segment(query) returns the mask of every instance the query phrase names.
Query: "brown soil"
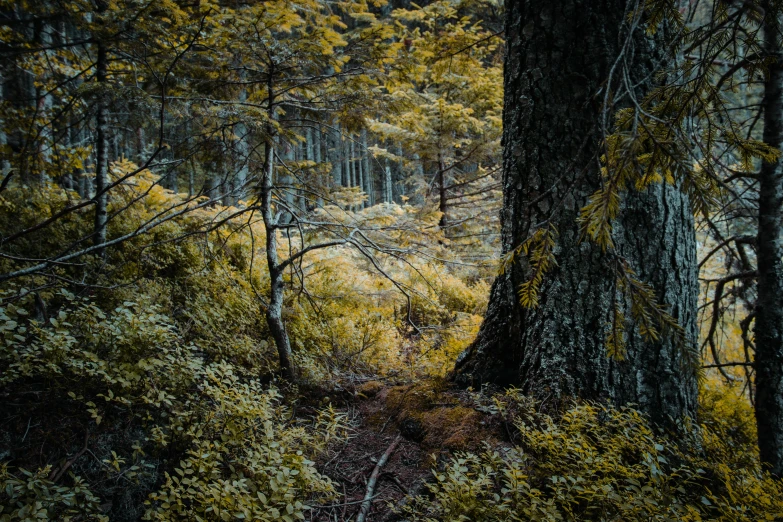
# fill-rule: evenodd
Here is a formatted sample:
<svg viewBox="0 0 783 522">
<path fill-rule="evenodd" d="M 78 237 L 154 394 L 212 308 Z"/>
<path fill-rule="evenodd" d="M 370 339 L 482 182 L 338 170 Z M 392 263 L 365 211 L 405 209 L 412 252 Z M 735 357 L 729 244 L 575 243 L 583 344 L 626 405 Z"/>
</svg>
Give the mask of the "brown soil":
<svg viewBox="0 0 783 522">
<path fill-rule="evenodd" d="M 407 495 L 426 494 L 426 483 L 432 476 L 431 468 L 444 464 L 455 451 L 480 451 L 485 443 L 501 443 L 504 434 L 498 418 L 476 410 L 468 393 L 451 387 L 440 381 L 428 380 L 416 384 L 390 385 L 375 381 L 366 382 L 353 390 L 352 399 L 346 402 L 345 410 L 352 422 L 353 428 L 350 438 L 345 442 L 333 448 L 323 456 L 318 464 L 320 471 L 332 479 L 340 496 L 330 504 L 317 507 L 310 512 L 311 521 L 346 521 L 355 520 L 366 492 L 367 483 L 378 461 L 399 433 L 403 438 L 383 468 L 375 490 L 371 510 L 367 518 L 367 522 L 390 522 L 401 518 L 394 511 L 406 502 Z"/>
</svg>

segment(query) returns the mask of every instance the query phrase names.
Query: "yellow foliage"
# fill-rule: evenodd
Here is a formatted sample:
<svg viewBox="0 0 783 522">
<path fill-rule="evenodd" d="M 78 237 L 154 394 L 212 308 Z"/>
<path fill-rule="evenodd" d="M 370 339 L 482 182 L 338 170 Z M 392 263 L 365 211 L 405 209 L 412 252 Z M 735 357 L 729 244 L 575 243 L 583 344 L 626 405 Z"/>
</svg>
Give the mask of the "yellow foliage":
<svg viewBox="0 0 783 522">
<path fill-rule="evenodd" d="M 683 424 L 678 433 L 667 436 L 657 434 L 640 413 L 628 408 L 617 409 L 589 404 L 575 404 L 556 417 L 540 413 L 539 405 L 512 389 L 504 396 L 495 397 L 494 411 L 514 428 L 516 445 L 499 451 L 488 447 L 482 454 L 462 453 L 434 471 L 435 481 L 428 486 L 429 497 L 417 497 L 404 509 L 410 520 L 444 521 L 667 520 L 690 521 L 713 520 L 751 521 L 776 519 L 783 516 L 783 485 L 759 469 L 757 460 L 749 447 L 734 446 L 731 436 L 720 426 Z M 706 415 L 722 425 L 721 411 L 707 411 Z"/>
</svg>

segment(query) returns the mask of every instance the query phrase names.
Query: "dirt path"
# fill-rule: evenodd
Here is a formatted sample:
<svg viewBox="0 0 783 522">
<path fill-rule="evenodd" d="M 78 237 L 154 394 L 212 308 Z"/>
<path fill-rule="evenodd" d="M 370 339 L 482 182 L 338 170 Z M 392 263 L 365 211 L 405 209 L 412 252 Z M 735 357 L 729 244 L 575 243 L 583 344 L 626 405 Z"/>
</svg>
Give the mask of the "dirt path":
<svg viewBox="0 0 783 522">
<path fill-rule="evenodd" d="M 377 463 L 398 435 L 403 436 L 380 472 L 373 494 L 371 507 L 365 520 L 369 522 L 391 522 L 402 519 L 393 507 L 399 507 L 408 494 L 426 494 L 426 482 L 432 478 L 432 468 L 446 461 L 457 450 L 480 450 L 483 441 L 500 442 L 502 435 L 498 419 L 477 410 L 476 405 L 468 392 L 451 388 L 441 381 L 426 381 L 412 385 L 391 386 L 372 381 L 355 388 L 344 409 L 353 423 L 352 435 L 346 442 L 331 449 L 318 464 L 319 470 L 334 481 L 340 497 L 332 503 L 312 509 L 309 520 L 346 522 L 356 520 L 367 490 L 367 483 Z"/>
</svg>

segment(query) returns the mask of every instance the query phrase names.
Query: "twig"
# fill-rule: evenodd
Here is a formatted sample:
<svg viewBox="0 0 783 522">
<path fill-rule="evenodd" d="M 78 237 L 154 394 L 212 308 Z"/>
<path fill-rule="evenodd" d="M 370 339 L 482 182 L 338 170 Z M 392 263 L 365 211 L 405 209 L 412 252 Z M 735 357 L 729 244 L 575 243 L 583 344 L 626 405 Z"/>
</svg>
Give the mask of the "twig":
<svg viewBox="0 0 783 522">
<path fill-rule="evenodd" d="M 740 366 L 753 368 L 755 363 L 749 362 L 726 362 L 728 363 L 712 364 L 702 366 L 703 369 L 714 368 L 735 367 Z"/>
<path fill-rule="evenodd" d="M 393 415 L 390 415 L 384 423 L 380 431 L 379 430 L 379 435 L 383 433 L 388 424 L 392 418 Z"/>
<path fill-rule="evenodd" d="M 313 509 L 335 508 L 343 506 L 359 504 L 364 502 L 364 500 L 358 500 L 349 502 L 348 501 L 341 503 L 316 505 Z M 373 500 L 381 495 L 376 495 L 372 497 L 372 501 Z"/>
<path fill-rule="evenodd" d="M 381 475 L 392 481 L 405 495 L 409 495 L 409 490 L 402 484 L 397 476 L 390 472 L 385 472 Z"/>
<path fill-rule="evenodd" d="M 345 483 L 343 483 L 342 485 L 344 500 L 345 498 L 342 508 L 342 519 L 346 521 L 346 514 L 348 503 L 348 498 L 346 490 Z"/>
<path fill-rule="evenodd" d="M 32 418 L 31 416 L 28 420 L 27 427 L 22 440 L 23 443 L 29 431 Z"/>
<path fill-rule="evenodd" d="M 85 439 L 83 448 L 79 452 L 66 462 L 63 465 L 58 471 L 52 471 L 49 478 L 52 482 L 56 483 L 65 473 L 84 453 L 88 451 L 89 431 L 85 432 Z"/>
<path fill-rule="evenodd" d="M 356 520 L 356 522 L 364 522 L 366 517 L 369 512 L 372 502 L 374 489 L 380 474 L 380 470 L 386 463 L 390 456 L 395 450 L 401 439 L 401 435 L 397 435 L 397 436 L 377 463 L 372 473 L 368 482 L 365 497 Z"/>
</svg>

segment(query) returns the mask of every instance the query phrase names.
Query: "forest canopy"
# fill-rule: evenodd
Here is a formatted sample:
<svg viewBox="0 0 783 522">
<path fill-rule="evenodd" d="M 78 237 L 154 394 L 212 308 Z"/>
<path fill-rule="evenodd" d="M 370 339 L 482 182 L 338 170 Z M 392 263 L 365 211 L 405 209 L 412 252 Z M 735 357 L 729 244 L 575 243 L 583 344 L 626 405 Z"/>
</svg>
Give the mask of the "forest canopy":
<svg viewBox="0 0 783 522">
<path fill-rule="evenodd" d="M 0 520 L 267 520 L 272 521 L 783 520 L 783 4 L 778 0 L 421 0 L 73 0 L 0 0 Z"/>
</svg>

